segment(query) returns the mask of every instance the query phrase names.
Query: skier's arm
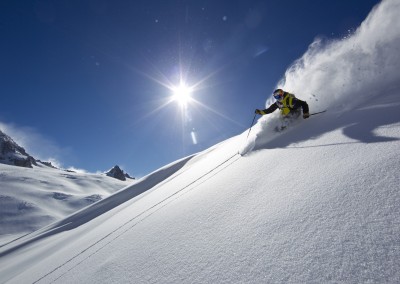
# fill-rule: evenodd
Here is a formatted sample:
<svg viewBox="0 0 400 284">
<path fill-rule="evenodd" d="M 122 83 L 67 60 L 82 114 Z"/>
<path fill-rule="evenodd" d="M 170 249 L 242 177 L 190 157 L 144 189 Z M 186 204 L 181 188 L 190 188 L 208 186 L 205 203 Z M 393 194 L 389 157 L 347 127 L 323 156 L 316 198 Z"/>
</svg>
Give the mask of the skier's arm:
<svg viewBox="0 0 400 284">
<path fill-rule="evenodd" d="M 294 102 L 295 107 L 296 105 L 295 109 L 299 108 L 301 105 L 303 113 L 303 118 L 305 119 L 309 117 L 310 116 L 309 112 L 309 108 L 307 103 L 304 101 L 298 99 L 294 99 L 296 100 L 293 100 Z"/>
<path fill-rule="evenodd" d="M 256 114 L 257 113 L 261 115 L 269 114 L 275 111 L 278 107 L 276 103 L 273 103 L 271 106 L 266 109 L 262 110 L 256 110 Z"/>
<path fill-rule="evenodd" d="M 307 103 L 307 102 L 297 99 L 296 100 L 296 104 L 299 104 L 302 108 L 303 114 L 305 113 L 309 113 L 309 107 Z"/>
</svg>

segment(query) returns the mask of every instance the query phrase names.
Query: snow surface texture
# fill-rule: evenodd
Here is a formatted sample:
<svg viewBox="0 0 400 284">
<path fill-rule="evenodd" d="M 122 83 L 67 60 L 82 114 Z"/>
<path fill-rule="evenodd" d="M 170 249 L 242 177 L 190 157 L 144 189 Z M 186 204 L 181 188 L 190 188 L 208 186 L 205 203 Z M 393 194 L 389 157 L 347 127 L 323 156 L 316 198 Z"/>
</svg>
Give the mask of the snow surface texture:
<svg viewBox="0 0 400 284">
<path fill-rule="evenodd" d="M 78 173 L 51 168 L 38 163 L 38 166 L 33 166 L 33 168 L 26 168 L 0 164 L 0 245 L 24 234 L 29 233 L 53 222 L 61 219 L 76 211 L 96 202 L 123 188 L 133 182 L 124 182 L 99 174 Z"/>
<path fill-rule="evenodd" d="M 21 283 L 280 283 L 400 283 L 400 188 L 399 183 L 400 109 L 400 73 L 393 71 L 394 65 L 399 71 L 399 22 L 400 0 L 389 0 L 381 2 L 352 37 L 306 53 L 302 64 L 288 71 L 283 87 L 291 91 L 302 90 L 302 84 L 307 84 L 317 98 L 310 104 L 312 112 L 329 106 L 327 113 L 300 121 L 278 135 L 272 129 L 272 124 L 279 123 L 277 115 L 264 116 L 253 128 L 247 141 L 247 131 L 198 154 L 173 163 L 139 180 L 133 185 L 64 219 L 0 248 L 0 282 Z M 344 52 L 351 41 L 356 46 L 363 46 L 367 41 L 370 48 L 368 56 L 360 47 L 350 53 Z M 365 68 L 356 72 L 358 62 Z M 323 66 L 326 73 L 336 76 L 326 75 L 317 66 Z M 342 84 L 345 80 L 355 88 Z M 243 156 L 237 154 L 239 148 Z"/>
<path fill-rule="evenodd" d="M 128 185 L 129 181 L 125 183 L 118 182 L 101 174 L 76 173 L 75 171 L 58 169 L 49 162 L 43 162 L 31 156 L 9 136 L 2 131 L 4 125 L 0 123 L 0 241 L 1 245 L 24 234 L 29 233 L 62 218 L 90 204 L 94 203 Z M 113 169 L 115 174 L 120 174 L 119 178 L 125 180 L 126 174 L 116 165 Z"/>
</svg>

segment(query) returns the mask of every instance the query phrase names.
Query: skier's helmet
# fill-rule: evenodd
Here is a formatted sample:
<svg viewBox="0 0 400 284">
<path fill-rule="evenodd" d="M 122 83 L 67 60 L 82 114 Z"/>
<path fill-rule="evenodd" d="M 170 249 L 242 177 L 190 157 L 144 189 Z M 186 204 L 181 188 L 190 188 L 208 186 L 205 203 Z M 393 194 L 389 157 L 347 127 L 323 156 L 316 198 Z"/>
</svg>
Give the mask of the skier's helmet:
<svg viewBox="0 0 400 284">
<path fill-rule="evenodd" d="M 276 89 L 273 93 L 274 98 L 278 101 L 281 101 L 283 99 L 284 91 L 281 89 Z"/>
</svg>

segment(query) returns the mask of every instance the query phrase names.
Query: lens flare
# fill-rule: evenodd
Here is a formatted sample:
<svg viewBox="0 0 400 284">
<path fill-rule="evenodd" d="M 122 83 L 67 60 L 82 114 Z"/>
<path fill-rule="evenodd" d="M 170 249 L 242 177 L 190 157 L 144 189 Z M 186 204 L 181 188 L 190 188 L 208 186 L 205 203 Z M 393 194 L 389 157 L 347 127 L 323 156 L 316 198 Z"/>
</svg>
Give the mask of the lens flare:
<svg viewBox="0 0 400 284">
<path fill-rule="evenodd" d="M 177 102 L 182 106 L 186 106 L 191 100 L 192 88 L 183 83 L 180 83 L 180 85 L 172 88 L 173 94 L 172 99 Z"/>
</svg>

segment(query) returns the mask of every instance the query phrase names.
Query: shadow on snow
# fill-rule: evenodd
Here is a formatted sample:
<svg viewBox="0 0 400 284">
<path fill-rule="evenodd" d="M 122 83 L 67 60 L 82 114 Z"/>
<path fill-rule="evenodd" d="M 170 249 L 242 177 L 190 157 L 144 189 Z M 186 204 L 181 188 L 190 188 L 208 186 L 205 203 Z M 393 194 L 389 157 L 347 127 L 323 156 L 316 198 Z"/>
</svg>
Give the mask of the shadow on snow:
<svg viewBox="0 0 400 284">
<path fill-rule="evenodd" d="M 308 119 L 299 123 L 286 133 L 285 132 L 269 140 L 261 136 L 256 138 L 254 150 L 281 148 L 285 148 L 291 144 L 296 143 L 314 138 L 337 129 L 342 129 L 343 134 L 347 137 L 358 141 L 347 143 L 374 143 L 387 142 L 399 140 L 399 138 L 381 136 L 373 132 L 378 128 L 387 125 L 394 124 L 400 122 L 400 103 L 396 104 L 377 106 L 352 110 L 347 112 L 334 114 L 329 112 Z M 344 143 L 333 143 L 328 145 L 310 146 L 313 147 L 335 145 Z M 262 136 L 268 135 L 268 133 L 261 133 Z"/>
</svg>

